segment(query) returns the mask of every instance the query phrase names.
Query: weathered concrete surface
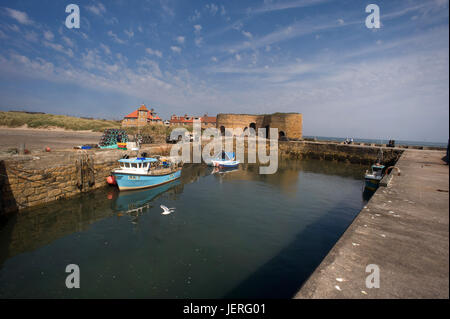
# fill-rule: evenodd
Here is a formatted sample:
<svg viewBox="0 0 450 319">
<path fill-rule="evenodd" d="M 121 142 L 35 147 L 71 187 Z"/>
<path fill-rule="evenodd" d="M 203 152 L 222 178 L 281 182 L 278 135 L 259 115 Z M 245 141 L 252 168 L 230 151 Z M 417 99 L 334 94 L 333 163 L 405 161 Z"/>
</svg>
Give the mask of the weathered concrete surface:
<svg viewBox="0 0 450 319">
<path fill-rule="evenodd" d="M 75 145 L 94 144 L 98 144 L 103 133 L 98 132 L 80 131 L 66 131 L 60 129 L 56 130 L 24 128 L 8 128 L 0 127 L 0 152 L 5 151 L 11 148 L 19 148 L 21 144 L 25 144 L 25 148 L 31 151 L 43 151 L 46 147 L 50 147 L 52 150 L 61 149 L 72 149 Z"/>
<path fill-rule="evenodd" d="M 296 294 L 295 298 L 449 298 L 449 168 L 441 159 L 446 153 L 439 151 L 428 151 L 406 150 L 396 165 L 401 169 L 401 176 L 394 176 L 386 188 L 380 187 L 372 198 L 315 271 Z M 366 266 L 370 264 L 377 264 L 380 270 L 380 288 L 367 288 L 365 283 L 367 275 Z"/>
</svg>

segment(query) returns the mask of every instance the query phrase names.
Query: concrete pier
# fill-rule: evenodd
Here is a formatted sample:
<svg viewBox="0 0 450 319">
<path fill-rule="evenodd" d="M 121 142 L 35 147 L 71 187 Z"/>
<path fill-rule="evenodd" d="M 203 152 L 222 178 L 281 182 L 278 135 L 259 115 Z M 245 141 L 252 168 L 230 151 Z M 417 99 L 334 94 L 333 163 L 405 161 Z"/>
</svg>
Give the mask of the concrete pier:
<svg viewBox="0 0 450 319">
<path fill-rule="evenodd" d="M 441 159 L 446 155 L 443 151 L 406 150 L 396 165 L 402 171 L 400 176 L 394 175 L 387 187 L 380 187 L 364 209 L 360 213 L 326 257 L 297 293 L 294 298 L 449 298 L 449 167 Z M 367 288 L 365 279 L 374 272 L 365 272 L 368 264 L 376 264 L 379 268 L 380 288 Z"/>
</svg>

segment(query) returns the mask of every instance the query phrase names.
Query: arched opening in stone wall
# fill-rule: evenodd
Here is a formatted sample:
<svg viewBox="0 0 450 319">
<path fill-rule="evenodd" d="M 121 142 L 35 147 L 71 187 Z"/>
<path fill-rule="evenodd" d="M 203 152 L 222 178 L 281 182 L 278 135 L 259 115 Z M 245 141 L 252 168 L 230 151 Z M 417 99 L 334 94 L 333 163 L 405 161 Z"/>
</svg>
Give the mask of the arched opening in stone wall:
<svg viewBox="0 0 450 319">
<path fill-rule="evenodd" d="M 284 131 L 279 131 L 279 140 L 287 140 L 287 139 L 286 135 Z"/>
<path fill-rule="evenodd" d="M 270 127 L 271 126 L 267 125 L 265 127 L 265 137 L 269 139 L 270 137 Z"/>
<path fill-rule="evenodd" d="M 252 122 L 253 123 L 250 123 L 249 127 L 252 129 L 254 130 L 251 132 L 252 137 L 254 135 L 256 135 L 256 123 Z"/>
<path fill-rule="evenodd" d="M 220 131 L 222 136 L 226 135 L 225 134 L 225 127 L 224 126 L 220 126 Z"/>
</svg>

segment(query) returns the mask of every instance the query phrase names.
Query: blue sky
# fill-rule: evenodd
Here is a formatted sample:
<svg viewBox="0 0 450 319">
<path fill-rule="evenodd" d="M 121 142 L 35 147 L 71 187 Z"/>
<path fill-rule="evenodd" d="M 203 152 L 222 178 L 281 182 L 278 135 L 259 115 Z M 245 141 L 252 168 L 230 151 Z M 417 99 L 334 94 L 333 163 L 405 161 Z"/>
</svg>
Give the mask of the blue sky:
<svg viewBox="0 0 450 319">
<path fill-rule="evenodd" d="M 0 0 L 0 110 L 18 109 L 81 116 L 120 119 L 143 103 L 154 108 L 162 118 L 167 119 L 172 114 L 190 114 L 300 112 L 304 114 L 304 135 L 375 138 L 388 138 L 447 142 L 449 126 L 449 29 L 448 0 L 420 1 L 329 1 L 325 0 L 189 1 L 156 0 L 50 1 Z M 70 2 L 79 5 L 81 17 L 80 29 L 65 28 L 65 8 Z M 370 2 L 380 6 L 381 29 L 367 29 L 365 8 Z"/>
</svg>

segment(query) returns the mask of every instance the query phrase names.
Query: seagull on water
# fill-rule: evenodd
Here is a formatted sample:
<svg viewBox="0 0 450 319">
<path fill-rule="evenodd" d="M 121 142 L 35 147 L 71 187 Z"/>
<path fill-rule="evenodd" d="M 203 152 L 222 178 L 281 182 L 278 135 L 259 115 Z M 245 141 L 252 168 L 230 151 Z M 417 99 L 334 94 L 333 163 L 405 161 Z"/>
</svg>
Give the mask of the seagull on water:
<svg viewBox="0 0 450 319">
<path fill-rule="evenodd" d="M 166 206 L 162 205 L 159 206 L 163 209 L 162 215 L 167 215 L 175 211 L 175 208 L 167 208 Z"/>
</svg>

